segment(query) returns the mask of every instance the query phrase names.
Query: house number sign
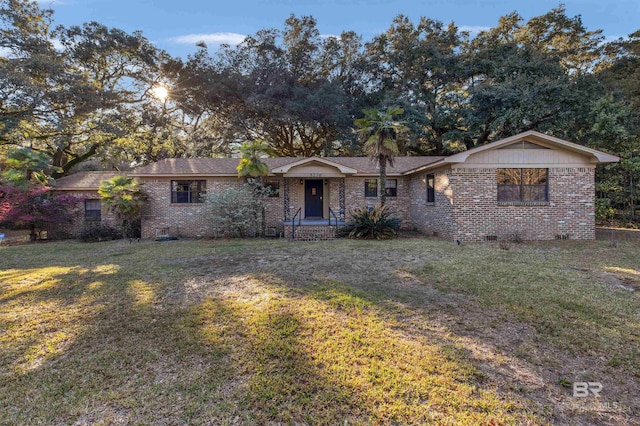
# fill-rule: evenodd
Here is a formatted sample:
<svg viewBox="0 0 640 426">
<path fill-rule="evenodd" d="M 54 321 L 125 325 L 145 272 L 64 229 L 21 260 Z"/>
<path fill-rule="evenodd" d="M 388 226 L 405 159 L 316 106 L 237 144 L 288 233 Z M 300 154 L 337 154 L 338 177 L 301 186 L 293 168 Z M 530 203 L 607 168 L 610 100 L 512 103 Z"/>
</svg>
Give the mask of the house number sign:
<svg viewBox="0 0 640 426">
<path fill-rule="evenodd" d="M 321 173 L 310 173 L 310 176 L 313 177 L 322 177 L 323 174 Z"/>
</svg>

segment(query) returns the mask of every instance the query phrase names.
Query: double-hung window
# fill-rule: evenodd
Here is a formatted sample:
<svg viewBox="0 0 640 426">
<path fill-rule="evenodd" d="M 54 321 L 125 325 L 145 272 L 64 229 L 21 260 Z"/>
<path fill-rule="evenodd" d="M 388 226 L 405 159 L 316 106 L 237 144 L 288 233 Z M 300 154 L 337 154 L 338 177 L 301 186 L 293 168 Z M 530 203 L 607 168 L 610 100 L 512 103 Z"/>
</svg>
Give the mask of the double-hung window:
<svg viewBox="0 0 640 426">
<path fill-rule="evenodd" d="M 85 209 L 84 213 L 84 217 L 86 221 L 93 221 L 97 222 L 101 221 L 101 201 L 96 199 L 86 199 L 84 202 Z"/>
<path fill-rule="evenodd" d="M 182 204 L 201 203 L 202 200 L 201 196 L 206 193 L 206 180 L 173 180 L 171 183 L 171 202 L 177 204 Z"/>
<path fill-rule="evenodd" d="M 506 168 L 497 170 L 497 194 L 498 202 L 548 202 L 548 169 L 544 168 Z"/>
<path fill-rule="evenodd" d="M 365 179 L 365 197 L 377 197 L 377 189 L 378 183 L 377 179 Z M 385 193 L 387 197 L 397 197 L 397 179 L 385 179 Z"/>
</svg>

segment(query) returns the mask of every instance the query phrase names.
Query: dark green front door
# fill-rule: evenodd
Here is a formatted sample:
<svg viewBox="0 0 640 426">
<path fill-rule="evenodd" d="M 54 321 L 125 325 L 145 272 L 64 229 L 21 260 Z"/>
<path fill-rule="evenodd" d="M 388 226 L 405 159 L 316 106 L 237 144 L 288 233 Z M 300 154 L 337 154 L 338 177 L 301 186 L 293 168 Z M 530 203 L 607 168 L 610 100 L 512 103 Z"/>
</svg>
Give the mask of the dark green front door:
<svg viewBox="0 0 640 426">
<path fill-rule="evenodd" d="M 305 180 L 305 218 L 323 218 L 323 180 Z"/>
</svg>

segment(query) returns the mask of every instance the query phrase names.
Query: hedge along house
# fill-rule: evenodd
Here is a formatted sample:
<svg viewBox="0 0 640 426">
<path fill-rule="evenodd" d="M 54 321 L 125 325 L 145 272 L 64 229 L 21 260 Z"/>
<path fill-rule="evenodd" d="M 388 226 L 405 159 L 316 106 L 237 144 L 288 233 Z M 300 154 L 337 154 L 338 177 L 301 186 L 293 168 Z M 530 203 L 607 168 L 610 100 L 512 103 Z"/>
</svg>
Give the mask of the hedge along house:
<svg viewBox="0 0 640 426">
<path fill-rule="evenodd" d="M 403 228 L 417 229 L 452 240 L 473 241 L 510 239 L 515 237 L 532 240 L 565 239 L 593 239 L 595 235 L 595 193 L 594 172 L 597 164 L 619 161 L 617 157 L 533 131 L 530 131 L 447 157 L 398 157 L 387 171 L 387 204 L 402 221 Z M 274 190 L 274 197 L 264 198 L 267 226 L 271 233 L 298 239 L 321 239 L 335 236 L 336 226 L 345 222 L 355 207 L 373 207 L 377 202 L 377 179 L 379 172 L 374 162 L 365 157 L 314 157 L 310 158 L 265 158 L 270 171 L 264 182 Z M 204 159 L 165 159 L 127 173 L 140 181 L 149 198 L 142 214 L 142 238 L 170 237 L 212 237 L 213 230 L 200 195 L 240 187 L 245 181 L 237 177 L 238 158 Z"/>
</svg>

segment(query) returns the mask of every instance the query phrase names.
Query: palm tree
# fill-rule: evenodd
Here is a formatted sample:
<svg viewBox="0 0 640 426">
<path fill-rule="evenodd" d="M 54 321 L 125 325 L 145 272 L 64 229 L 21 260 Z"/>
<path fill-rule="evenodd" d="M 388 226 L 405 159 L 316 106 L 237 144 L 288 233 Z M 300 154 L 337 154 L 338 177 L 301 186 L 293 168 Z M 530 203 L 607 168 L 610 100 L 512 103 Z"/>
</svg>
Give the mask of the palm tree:
<svg viewBox="0 0 640 426">
<path fill-rule="evenodd" d="M 256 207 L 260 210 L 261 220 L 261 235 L 265 235 L 266 223 L 265 219 L 266 215 L 264 207 L 259 201 L 260 194 L 265 195 L 265 188 L 263 178 L 269 174 L 269 166 L 260 159 L 263 155 L 269 153 L 269 147 L 264 141 L 256 139 L 256 140 L 243 143 L 239 148 L 241 159 L 236 169 L 239 177 L 244 177 L 249 183 L 253 191 L 253 195 Z M 254 211 L 256 222 L 258 221 L 258 212 Z"/>
<path fill-rule="evenodd" d="M 269 146 L 263 141 L 259 140 L 255 140 L 250 142 L 246 142 L 241 145 L 239 149 L 241 157 L 240 162 L 236 169 L 239 177 L 252 178 L 261 181 L 264 176 L 268 175 L 269 171 L 268 165 L 261 160 L 262 156 L 269 151 Z"/>
<path fill-rule="evenodd" d="M 378 190 L 378 194 L 380 205 L 384 207 L 386 200 L 386 170 L 387 164 L 393 167 L 393 161 L 398 152 L 397 140 L 399 135 L 408 129 L 403 122 L 397 121 L 395 117 L 404 113 L 403 108 L 393 106 L 388 107 L 386 111 L 380 111 L 373 109 L 363 109 L 364 117 L 354 121 L 358 131 L 364 141 L 364 145 L 363 149 L 373 160 L 378 162 L 379 169 Z"/>
<path fill-rule="evenodd" d="M 106 207 L 116 215 L 122 222 L 123 234 L 126 234 L 126 228 L 128 224 L 131 227 L 132 222 L 139 218 L 142 207 L 146 200 L 146 196 L 136 181 L 132 178 L 120 175 L 101 182 L 98 192 Z M 128 236 L 133 237 L 133 235 Z"/>
</svg>

